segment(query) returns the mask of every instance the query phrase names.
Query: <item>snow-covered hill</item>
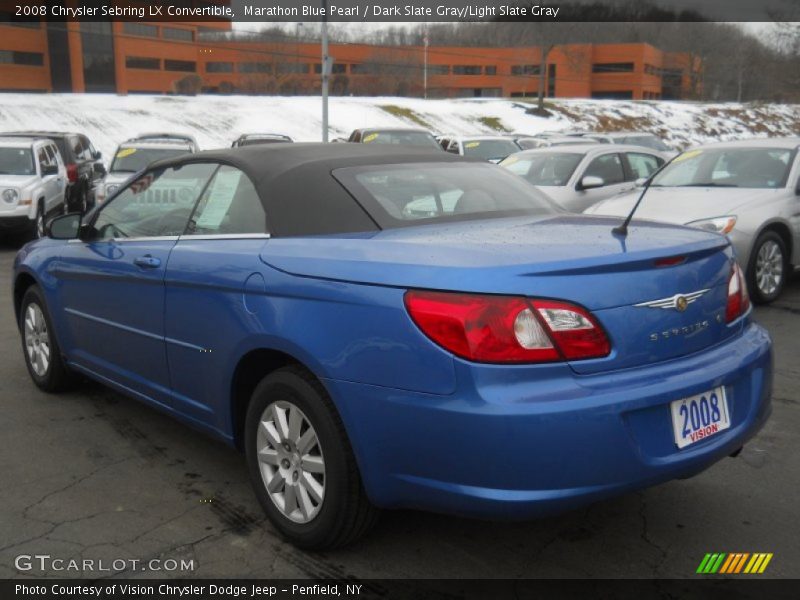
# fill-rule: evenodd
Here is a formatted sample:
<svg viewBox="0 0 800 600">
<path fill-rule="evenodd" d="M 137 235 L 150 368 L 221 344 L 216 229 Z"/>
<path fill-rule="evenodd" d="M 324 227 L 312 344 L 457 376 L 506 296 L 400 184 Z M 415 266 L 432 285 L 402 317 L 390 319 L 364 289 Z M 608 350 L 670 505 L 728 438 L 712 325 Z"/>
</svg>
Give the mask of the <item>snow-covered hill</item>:
<svg viewBox="0 0 800 600">
<path fill-rule="evenodd" d="M 800 105 L 757 105 L 581 100 L 547 101 L 548 117 L 534 116 L 527 112 L 534 104 L 512 100 L 469 99 L 459 100 L 428 100 L 404 98 L 373 98 L 333 97 L 330 101 L 331 138 L 347 136 L 353 128 L 368 126 L 424 126 L 436 132 L 470 134 L 515 131 L 528 133 L 573 128 L 607 130 L 632 129 L 656 132 L 677 148 L 704 142 L 755 136 L 800 135 Z M 106 157 L 110 157 L 119 142 L 142 132 L 171 131 L 194 134 L 203 148 L 226 147 L 242 132 L 279 132 L 288 134 L 300 141 L 320 140 L 321 108 L 320 99 L 315 97 L 202 96 L 197 97 L 78 94 L 28 95 L 24 94 L 0 94 L 0 131 L 23 129 L 76 130 L 86 132 Z"/>
</svg>

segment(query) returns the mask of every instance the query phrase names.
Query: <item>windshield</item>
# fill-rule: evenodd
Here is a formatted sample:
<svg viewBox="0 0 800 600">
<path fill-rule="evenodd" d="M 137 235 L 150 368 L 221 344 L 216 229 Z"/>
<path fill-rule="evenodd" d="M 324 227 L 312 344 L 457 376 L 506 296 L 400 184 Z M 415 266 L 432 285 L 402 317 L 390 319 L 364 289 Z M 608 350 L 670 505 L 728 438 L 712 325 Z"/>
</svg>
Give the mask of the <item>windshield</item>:
<svg viewBox="0 0 800 600">
<path fill-rule="evenodd" d="M 626 144 L 636 145 L 652 149 L 663 152 L 670 151 L 670 148 L 661 140 L 657 137 L 652 135 L 643 135 L 639 136 L 627 136 L 622 140 Z"/>
<path fill-rule="evenodd" d="M 188 153 L 188 149 L 178 148 L 139 148 L 127 147 L 129 148 L 119 148 L 110 167 L 110 172 L 129 172 L 134 173 L 143 169 L 153 162 L 162 159 L 175 157 Z"/>
<path fill-rule="evenodd" d="M 413 146 L 432 147 L 441 148 L 434 138 L 430 133 L 421 131 L 372 131 L 374 132 L 365 133 L 362 141 L 363 143 L 380 144 L 405 145 Z"/>
<path fill-rule="evenodd" d="M 775 188 L 784 187 L 796 151 L 778 148 L 723 148 L 690 150 L 678 156 L 655 177 L 651 185 L 656 186 L 683 187 L 687 186 L 702 187 Z"/>
<path fill-rule="evenodd" d="M 36 174 L 35 166 L 33 160 L 33 156 L 30 148 L 6 148 L 0 148 L 0 174 L 17 175 L 32 175 Z"/>
<path fill-rule="evenodd" d="M 545 186 L 565 186 L 585 155 L 576 153 L 549 153 L 529 154 L 522 154 L 510 156 L 499 164 L 520 176 L 521 176 L 534 185 Z"/>
<path fill-rule="evenodd" d="M 498 159 L 502 159 L 513 153 L 518 152 L 520 148 L 516 143 L 511 140 L 500 139 L 502 140 L 466 140 L 463 142 L 464 156 L 480 158 L 485 160 Z"/>
<path fill-rule="evenodd" d="M 360 203 L 382 229 L 424 223 L 522 215 L 547 215 L 559 212 L 555 205 L 544 195 L 506 171 L 493 165 L 474 163 L 414 163 L 338 169 L 332 173 Z"/>
</svg>

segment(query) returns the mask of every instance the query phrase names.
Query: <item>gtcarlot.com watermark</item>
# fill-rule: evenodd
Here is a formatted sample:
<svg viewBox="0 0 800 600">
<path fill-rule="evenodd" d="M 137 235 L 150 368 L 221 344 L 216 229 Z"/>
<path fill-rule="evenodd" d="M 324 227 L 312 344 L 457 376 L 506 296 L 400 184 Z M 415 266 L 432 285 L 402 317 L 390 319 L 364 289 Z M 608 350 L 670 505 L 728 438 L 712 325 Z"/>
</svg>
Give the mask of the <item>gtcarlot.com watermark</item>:
<svg viewBox="0 0 800 600">
<path fill-rule="evenodd" d="M 14 564 L 18 572 L 23 573 L 52 572 L 77 573 L 91 574 L 96 573 L 118 573 L 134 571 L 139 572 L 149 571 L 154 572 L 181 572 L 194 571 L 195 567 L 194 559 L 185 559 L 157 558 L 144 560 L 132 558 L 105 559 L 73 558 L 65 558 L 55 557 L 48 554 L 25 554 L 16 556 Z"/>
</svg>

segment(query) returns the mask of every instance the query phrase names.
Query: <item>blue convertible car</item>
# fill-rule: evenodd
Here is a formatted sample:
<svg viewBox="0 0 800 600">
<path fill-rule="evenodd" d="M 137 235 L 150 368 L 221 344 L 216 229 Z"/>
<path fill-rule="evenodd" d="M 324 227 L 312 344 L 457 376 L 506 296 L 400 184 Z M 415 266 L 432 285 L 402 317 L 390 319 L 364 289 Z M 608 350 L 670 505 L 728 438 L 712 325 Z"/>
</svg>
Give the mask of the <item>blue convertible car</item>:
<svg viewBox="0 0 800 600">
<path fill-rule="evenodd" d="M 625 238 L 613 232 L 617 219 L 567 215 L 516 175 L 492 165 L 425 150 L 355 145 L 300 144 L 250 147 L 201 153 L 154 163 L 88 216 L 66 215 L 51 221 L 47 237 L 25 246 L 16 257 L 13 295 L 28 369 L 35 384 L 52 393 L 65 388 L 77 374 L 90 377 L 243 449 L 257 496 L 277 529 L 304 548 L 334 547 L 356 539 L 375 521 L 378 507 L 410 507 L 491 518 L 540 516 L 667 480 L 691 476 L 736 451 L 763 425 L 770 411 L 772 356 L 769 335 L 752 321 L 746 288 L 726 237 L 695 229 L 635 221 Z"/>
</svg>

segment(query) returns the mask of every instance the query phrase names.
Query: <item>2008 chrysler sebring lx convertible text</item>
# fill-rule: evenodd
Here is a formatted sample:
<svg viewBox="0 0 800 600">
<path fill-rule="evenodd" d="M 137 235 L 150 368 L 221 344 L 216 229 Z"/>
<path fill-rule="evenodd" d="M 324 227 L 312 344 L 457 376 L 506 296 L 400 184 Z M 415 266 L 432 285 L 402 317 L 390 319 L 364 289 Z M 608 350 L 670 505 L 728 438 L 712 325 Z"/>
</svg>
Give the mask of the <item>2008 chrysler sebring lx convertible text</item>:
<svg viewBox="0 0 800 600">
<path fill-rule="evenodd" d="M 691 228 L 635 220 L 626 238 L 611 232 L 620 219 L 564 214 L 524 180 L 499 167 L 434 151 L 358 145 L 301 144 L 251 147 L 200 153 L 153 163 L 83 219 L 67 214 L 51 221 L 48 237 L 24 246 L 15 262 L 14 298 L 28 369 L 37 386 L 49 392 L 63 389 L 75 374 L 86 375 L 244 449 L 256 493 L 268 516 L 287 538 L 305 548 L 327 548 L 354 540 L 374 522 L 378 507 L 410 507 L 482 517 L 535 517 L 698 472 L 739 449 L 762 426 L 770 411 L 772 356 L 769 335 L 753 321 L 743 277 L 726 237 Z"/>
</svg>

